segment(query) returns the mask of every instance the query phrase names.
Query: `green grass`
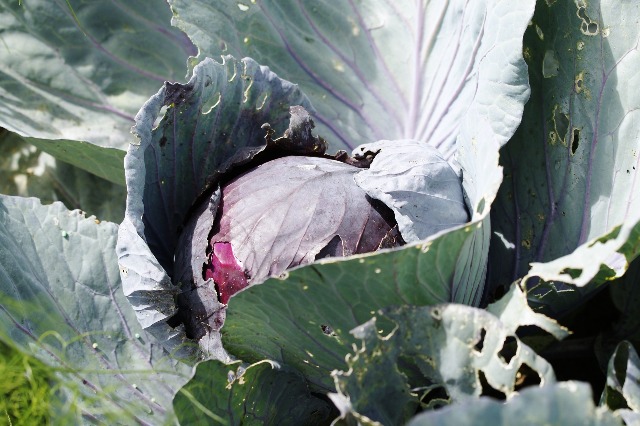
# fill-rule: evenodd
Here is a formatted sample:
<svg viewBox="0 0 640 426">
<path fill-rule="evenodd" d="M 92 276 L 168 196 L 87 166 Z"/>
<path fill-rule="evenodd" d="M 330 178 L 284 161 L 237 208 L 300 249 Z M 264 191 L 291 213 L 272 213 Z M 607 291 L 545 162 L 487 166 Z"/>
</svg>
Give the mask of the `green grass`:
<svg viewBox="0 0 640 426">
<path fill-rule="evenodd" d="M 53 390 L 52 385 L 55 381 L 52 368 L 0 341 L 0 425 L 43 425 L 50 424 L 51 412 L 51 403 Z"/>
</svg>

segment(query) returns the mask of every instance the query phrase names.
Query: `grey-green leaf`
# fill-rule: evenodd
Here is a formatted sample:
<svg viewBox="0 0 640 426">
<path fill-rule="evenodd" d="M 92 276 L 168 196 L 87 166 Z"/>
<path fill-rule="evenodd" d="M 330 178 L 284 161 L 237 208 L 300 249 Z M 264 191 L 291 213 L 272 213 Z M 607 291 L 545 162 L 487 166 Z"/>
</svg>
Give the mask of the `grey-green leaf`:
<svg viewBox="0 0 640 426">
<path fill-rule="evenodd" d="M 199 48 L 198 60 L 230 53 L 237 57 L 248 56 L 270 67 L 282 77 L 299 84 L 315 105 L 319 132 L 335 147 L 349 148 L 380 139 L 415 139 L 435 145 L 449 157 L 454 150 L 459 125 L 474 97 L 482 98 L 482 111 L 493 119 L 492 128 L 505 143 L 519 122 L 522 109 L 516 103 L 526 100 L 526 81 L 517 76 L 517 69 L 509 68 L 521 60 L 521 36 L 533 10 L 533 1 L 515 3 L 489 0 L 470 3 L 458 0 L 449 2 L 380 1 L 373 3 L 356 3 L 345 0 L 326 2 L 267 1 L 251 2 L 199 0 L 195 1 L 171 0 L 175 23 L 188 34 Z"/>
<path fill-rule="evenodd" d="M 109 180 L 123 184 L 122 151 L 133 138 L 130 134 L 136 112 L 164 81 L 179 81 L 184 79 L 187 57 L 197 51 L 187 37 L 180 31 L 170 26 L 170 11 L 164 0 L 153 0 L 142 2 L 68 0 L 64 1 L 35 0 L 25 1 L 1 0 L 0 5 L 0 20 L 2 28 L 0 39 L 0 126 L 24 138 L 55 157 Z M 100 149 L 76 143 L 80 141 L 116 149 Z"/>
<path fill-rule="evenodd" d="M 240 362 L 225 364 L 215 359 L 198 363 L 193 377 L 178 393 L 174 399 L 173 405 L 179 421 L 184 425 L 206 425 L 218 423 L 232 425 L 319 425 L 328 424 L 335 415 L 334 409 L 329 402 L 312 395 L 303 378 L 294 372 L 280 369 L 277 364 L 265 361 L 250 365 L 244 365 Z"/>
<path fill-rule="evenodd" d="M 636 196 L 640 171 L 637 111 L 640 107 L 640 100 L 632 88 L 640 61 L 637 46 L 640 40 L 640 28 L 632 23 L 640 18 L 640 4 L 634 1 L 621 4 L 604 1 L 540 1 L 524 41 L 524 49 L 529 65 L 532 94 L 530 103 L 526 106 L 522 125 L 504 151 L 505 183 L 502 187 L 492 217 L 496 238 L 492 241 L 494 265 L 491 282 L 506 285 L 528 273 L 531 298 L 550 311 L 560 314 L 576 304 L 606 281 L 621 276 L 640 251 L 640 198 Z"/>
<path fill-rule="evenodd" d="M 0 340 L 9 340 L 21 350 L 36 357 L 56 369 L 59 380 L 64 384 L 62 391 L 68 401 L 76 401 L 84 415 L 105 421 L 162 423 L 173 416 L 170 403 L 174 393 L 188 378 L 188 368 L 172 360 L 139 326 L 134 313 L 121 290 L 115 247 L 117 225 L 106 222 L 97 223 L 95 217 L 86 217 L 79 211 L 68 211 L 60 202 L 44 207 L 37 199 L 0 196 Z"/>
<path fill-rule="evenodd" d="M 38 149 L 13 133 L 0 129 L 0 182 L 0 193 L 7 195 L 17 195 L 27 197 L 37 197 L 45 204 L 60 200 L 70 209 L 81 209 L 90 215 L 94 215 L 101 220 L 112 221 L 116 222 L 121 221 L 124 215 L 126 192 L 125 187 L 100 178 L 94 174 L 56 159 Z"/>
<path fill-rule="evenodd" d="M 348 370 L 333 372 L 337 393 L 329 395 L 345 418 L 353 416 L 358 420 L 366 419 L 384 424 L 403 424 L 419 405 L 433 403 L 433 392 L 438 388 L 447 395 L 446 399 L 454 403 L 479 395 L 488 387 L 510 397 L 516 393 L 516 376 L 520 374 L 545 386 L 555 381 L 555 375 L 550 365 L 516 337 L 514 332 L 518 325 L 503 321 L 485 310 L 452 304 L 429 307 L 404 307 L 384 309 L 371 320 L 350 332 L 363 341 L 347 359 Z M 509 302 L 518 306 L 518 298 L 509 298 Z"/>
<path fill-rule="evenodd" d="M 637 418 L 640 414 L 640 358 L 633 345 L 626 341 L 622 341 L 617 347 L 608 364 L 606 385 L 601 400 L 601 405 L 605 404 L 611 409 L 622 414 L 625 419 L 630 418 Z"/>
<path fill-rule="evenodd" d="M 344 358 L 356 341 L 348 331 L 371 319 L 377 310 L 392 305 L 434 305 L 448 302 L 456 297 L 456 266 L 474 226 L 467 226 L 459 232 L 447 233 L 435 240 L 394 250 L 356 256 L 341 260 L 330 259 L 288 271 L 284 276 L 269 279 L 262 284 L 251 287 L 235 295 L 229 302 L 225 324 L 221 331 L 223 344 L 229 353 L 247 362 L 256 362 L 266 358 L 301 371 L 316 389 L 327 391 L 334 388 L 329 374 L 332 370 L 346 368 Z"/>
<path fill-rule="evenodd" d="M 548 385 L 540 388 L 536 387 L 524 389 L 507 402 L 500 401 L 489 398 L 472 399 L 437 410 L 421 413 L 412 419 L 406 426 L 493 426 L 518 424 L 523 425 L 554 425 L 559 426 L 570 425 L 593 426 L 621 426 L 622 422 L 609 411 L 604 409 L 595 407 L 592 401 L 592 392 L 589 385 L 581 382 L 567 381 Z"/>
</svg>

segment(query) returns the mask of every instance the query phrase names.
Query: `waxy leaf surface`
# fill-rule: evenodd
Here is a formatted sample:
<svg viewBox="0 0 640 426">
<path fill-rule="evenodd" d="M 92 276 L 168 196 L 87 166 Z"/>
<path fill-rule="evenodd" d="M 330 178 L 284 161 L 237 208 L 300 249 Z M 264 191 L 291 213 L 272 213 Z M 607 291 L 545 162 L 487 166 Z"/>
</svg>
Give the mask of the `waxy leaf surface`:
<svg viewBox="0 0 640 426">
<path fill-rule="evenodd" d="M 633 88 L 640 84 L 638 78 L 640 30 L 636 22 L 640 17 L 640 5 L 634 1 L 621 4 L 602 1 L 561 0 L 553 2 L 538 2 L 536 12 L 524 40 L 524 53 L 529 65 L 532 94 L 524 112 L 523 124 L 503 151 L 506 178 L 493 211 L 491 220 L 496 235 L 492 242 L 494 267 L 490 280 L 495 284 L 507 284 L 527 274 L 531 300 L 558 314 L 565 312 L 606 281 L 620 276 L 640 251 L 640 200 L 638 188 L 640 177 L 640 150 L 639 127 L 640 99 Z"/>
<path fill-rule="evenodd" d="M 0 338 L 55 369 L 57 377 L 62 384 L 62 397 L 69 401 L 75 401 L 83 415 L 105 421 L 161 423 L 172 417 L 171 400 L 174 394 L 188 378 L 188 367 L 175 361 L 142 330 L 130 305 L 122 292 L 115 250 L 117 225 L 106 222 L 97 223 L 94 217 L 85 218 L 79 211 L 69 211 L 60 202 L 44 207 L 37 199 L 0 196 L 0 325 Z"/>
<path fill-rule="evenodd" d="M 0 4 L 0 19 L 3 27 L 0 46 L 0 126 L 38 143 L 42 149 L 47 149 L 48 141 L 59 141 L 72 150 L 81 149 L 67 142 L 84 141 L 104 147 L 124 149 L 132 139 L 129 131 L 139 106 L 165 81 L 183 80 L 187 56 L 197 51 L 184 34 L 169 25 L 170 13 L 163 0 L 139 2 L 110 1 L 48 0 L 19 1 L 3 0 Z M 60 148 L 55 143 L 50 154 L 56 155 Z"/>
</svg>

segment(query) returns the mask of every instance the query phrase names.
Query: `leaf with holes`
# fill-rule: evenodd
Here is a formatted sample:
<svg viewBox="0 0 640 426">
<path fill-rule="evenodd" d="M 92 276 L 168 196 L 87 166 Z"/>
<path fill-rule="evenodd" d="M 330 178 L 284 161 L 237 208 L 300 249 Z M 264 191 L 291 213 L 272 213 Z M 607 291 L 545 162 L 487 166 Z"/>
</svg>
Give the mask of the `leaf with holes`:
<svg viewBox="0 0 640 426">
<path fill-rule="evenodd" d="M 612 356 L 608 364 L 606 385 L 601 400 L 601 405 L 606 405 L 625 420 L 626 424 L 636 424 L 640 419 L 640 383 L 638 379 L 640 376 L 640 358 L 635 348 L 628 341 L 622 341 L 617 347 Z"/>
<path fill-rule="evenodd" d="M 505 182 L 500 191 L 492 216 L 492 225 L 496 233 L 492 245 L 492 283 L 506 285 L 526 275 L 532 301 L 551 312 L 561 315 L 587 298 L 606 281 L 621 276 L 640 251 L 640 199 L 637 195 L 640 176 L 640 143 L 638 125 L 640 100 L 628 86 L 635 85 L 640 56 L 637 46 L 640 41 L 640 30 L 635 23 L 640 17 L 640 4 L 631 2 L 620 5 L 604 1 L 538 2 L 535 15 L 524 39 L 525 57 L 529 64 L 532 97 L 525 111 L 522 125 L 504 151 Z"/>
<path fill-rule="evenodd" d="M 451 284 L 455 282 L 455 266 L 458 258 L 443 253 L 461 253 L 469 232 L 449 232 L 430 242 L 412 245 L 402 250 L 394 250 L 342 259 L 331 258 L 322 260 L 314 264 L 290 270 L 280 277 L 270 279 L 259 285 L 251 287 L 235 295 L 230 301 L 226 313 L 225 326 L 221 329 L 223 346 L 231 354 L 247 362 L 257 362 L 264 359 L 270 359 L 299 371 L 311 382 L 316 390 L 331 391 L 334 386 L 330 376 L 332 370 L 345 368 L 344 358 L 356 341 L 348 331 L 367 321 L 379 309 L 392 305 L 434 305 L 448 302 L 457 295 Z"/>
<path fill-rule="evenodd" d="M 192 378 L 178 393 L 172 402 L 181 425 L 198 424 L 225 423 L 230 425 L 255 424 L 284 425 L 302 424 L 311 426 L 328 424 L 335 415 L 335 410 L 327 400 L 312 394 L 302 377 L 295 372 L 281 369 L 278 365 L 267 361 L 249 365 L 243 365 L 239 362 L 225 364 L 215 359 L 198 364 Z"/>
<path fill-rule="evenodd" d="M 475 400 L 467 400 L 463 404 L 456 404 L 437 410 L 423 413 L 416 416 L 408 422 L 406 426 L 485 426 L 521 424 L 576 425 L 605 426 L 622 426 L 622 421 L 609 411 L 595 406 L 593 402 L 592 391 L 589 385 L 581 382 L 568 381 L 551 384 L 540 388 L 535 387 L 524 389 L 506 402 L 499 401 L 489 398 L 482 398 Z"/>
<path fill-rule="evenodd" d="M 491 128 L 503 145 L 520 121 L 521 108 L 505 99 L 526 100 L 526 77 L 514 66 L 520 59 L 521 34 L 533 11 L 533 1 L 521 2 L 515 8 L 511 2 L 486 0 L 471 3 L 459 0 L 448 2 L 379 1 L 374 4 L 353 2 L 345 0 L 328 2 L 272 1 L 249 2 L 200 0 L 196 1 L 170 0 L 175 23 L 188 34 L 200 50 L 197 60 L 228 54 L 238 57 L 248 56 L 269 67 L 281 77 L 298 83 L 314 104 L 320 133 L 336 147 L 351 148 L 380 139 L 412 139 L 431 143 L 448 157 L 456 150 L 455 141 L 467 109 L 475 97 L 481 98 L 483 114 L 493 118 Z"/>
<path fill-rule="evenodd" d="M 368 322 L 350 332 L 363 342 L 347 358 L 348 370 L 333 372 L 337 393 L 328 394 L 340 411 L 343 418 L 353 418 L 362 423 L 399 424 L 406 422 L 420 404 L 424 407 L 460 402 L 470 396 L 498 393 L 508 398 L 517 393 L 518 382 L 537 383 L 544 386 L 555 381 L 555 375 L 549 364 L 515 336 L 515 330 L 521 325 L 529 325 L 527 320 L 511 322 L 510 310 L 520 309 L 525 296 L 518 290 L 512 290 L 505 305 L 512 305 L 506 309 L 501 309 L 503 316 L 497 317 L 484 310 L 453 304 L 430 307 L 404 307 L 384 309 Z M 547 319 L 546 327 L 560 336 L 567 335 L 558 325 Z M 524 308 L 531 315 L 536 315 L 529 308 Z"/>
</svg>

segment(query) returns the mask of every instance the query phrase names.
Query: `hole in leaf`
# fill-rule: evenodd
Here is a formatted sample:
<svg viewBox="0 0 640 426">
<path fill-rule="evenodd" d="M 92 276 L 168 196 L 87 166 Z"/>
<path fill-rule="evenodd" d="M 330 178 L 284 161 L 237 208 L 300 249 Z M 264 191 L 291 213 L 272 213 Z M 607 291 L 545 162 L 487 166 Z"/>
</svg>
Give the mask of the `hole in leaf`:
<svg viewBox="0 0 640 426">
<path fill-rule="evenodd" d="M 506 400 L 506 395 L 502 392 L 492 387 L 488 382 L 483 371 L 478 369 L 478 375 L 482 390 L 481 396 L 487 396 L 492 397 L 496 399 L 502 400 Z"/>
<path fill-rule="evenodd" d="M 579 7 L 577 11 L 577 16 L 583 20 L 589 20 L 589 17 L 587 16 L 585 7 Z"/>
<path fill-rule="evenodd" d="M 620 232 L 621 228 L 622 225 L 618 225 L 611 231 L 607 234 L 597 239 L 589 245 L 589 247 L 593 247 L 598 242 L 603 244 L 609 241 L 617 238 Z"/>
<path fill-rule="evenodd" d="M 485 199 L 483 198 L 479 201 L 478 205 L 477 210 L 479 214 L 482 214 L 484 210 L 485 206 Z"/>
<path fill-rule="evenodd" d="M 574 155 L 578 148 L 579 144 L 580 130 L 578 129 L 574 129 L 573 132 L 571 148 L 572 155 L 573 153 Z"/>
<path fill-rule="evenodd" d="M 483 348 L 484 341 L 486 334 L 486 329 L 482 328 L 481 330 L 479 339 L 474 348 L 477 352 L 481 352 Z"/>
<path fill-rule="evenodd" d="M 624 344 L 618 346 L 618 349 L 615 355 L 614 361 L 615 373 L 617 381 L 622 385 L 624 385 L 626 377 L 627 364 L 629 355 L 628 347 Z"/>
<path fill-rule="evenodd" d="M 431 387 L 428 387 L 422 394 L 420 398 L 420 403 L 424 411 L 429 410 L 440 408 L 444 406 L 449 405 L 450 401 L 450 397 L 447 392 L 444 386 L 435 386 Z"/>
<path fill-rule="evenodd" d="M 517 340 L 512 336 L 506 336 L 502 349 L 498 352 L 498 356 L 507 364 L 509 364 L 511 360 L 515 355 L 517 351 L 518 345 Z"/>
<path fill-rule="evenodd" d="M 559 272 L 562 274 L 568 274 L 572 279 L 576 279 L 580 277 L 583 271 L 582 269 L 576 268 L 566 268 Z"/>
<path fill-rule="evenodd" d="M 545 339 L 549 339 L 551 342 L 556 340 L 547 332 L 543 329 L 538 326 L 534 325 L 524 325 L 517 328 L 516 333 L 520 341 L 528 345 L 527 339 L 534 341 L 541 338 Z"/>
<path fill-rule="evenodd" d="M 586 34 L 588 31 L 588 25 L 587 23 L 583 21 L 581 25 L 581 31 Z"/>
<path fill-rule="evenodd" d="M 320 326 L 323 333 L 324 334 L 330 336 L 334 336 L 336 335 L 333 329 L 330 325 L 323 324 Z"/>
<path fill-rule="evenodd" d="M 316 261 L 323 258 L 332 257 L 340 257 L 344 256 L 344 248 L 342 239 L 339 235 L 335 235 L 327 244 L 326 246 L 319 251 L 315 258 Z"/>
<path fill-rule="evenodd" d="M 160 110 L 154 121 L 152 128 L 154 130 L 156 130 L 165 116 L 166 112 L 168 109 L 167 105 L 163 105 Z M 165 145 L 161 143 L 161 147 Z M 166 143 L 166 138 L 165 141 Z"/>
<path fill-rule="evenodd" d="M 211 113 L 211 111 L 219 105 L 221 100 L 221 96 L 220 92 L 216 92 L 218 93 L 212 94 L 205 100 L 205 101 L 201 107 L 202 114 L 206 115 L 207 114 Z"/>
<path fill-rule="evenodd" d="M 588 32 L 591 34 L 597 34 L 598 30 L 598 26 L 597 23 L 593 22 L 590 22 L 588 25 Z"/>
<path fill-rule="evenodd" d="M 523 363 L 516 374 L 515 390 L 530 386 L 537 386 L 541 384 L 541 379 L 538 373 L 530 367 L 527 364 Z"/>
<path fill-rule="evenodd" d="M 180 311 L 175 314 L 166 320 L 167 323 L 170 327 L 175 328 L 182 324 L 183 322 Z"/>
<path fill-rule="evenodd" d="M 560 108 L 560 106 L 556 104 L 553 110 L 553 119 L 554 129 L 557 136 L 563 140 L 566 140 L 567 132 L 569 128 L 570 122 L 567 114 L 563 112 Z"/>
</svg>

